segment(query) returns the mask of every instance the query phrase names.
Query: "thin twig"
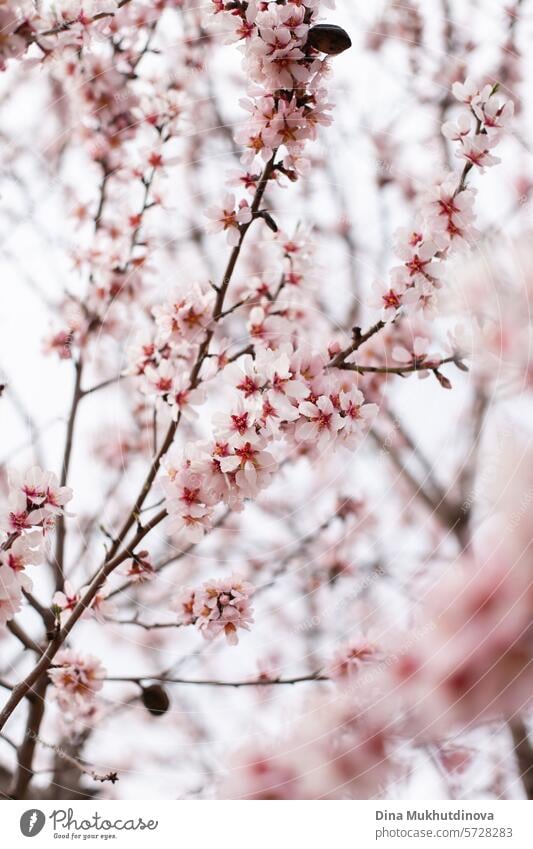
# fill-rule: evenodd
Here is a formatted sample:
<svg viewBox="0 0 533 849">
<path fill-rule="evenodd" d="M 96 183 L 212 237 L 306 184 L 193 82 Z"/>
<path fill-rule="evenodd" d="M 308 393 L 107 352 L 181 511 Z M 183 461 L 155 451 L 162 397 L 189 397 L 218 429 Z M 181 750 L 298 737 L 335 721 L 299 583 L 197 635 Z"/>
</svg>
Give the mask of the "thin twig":
<svg viewBox="0 0 533 849">
<path fill-rule="evenodd" d="M 125 683 L 134 683 L 140 685 L 144 682 L 151 681 L 162 681 L 168 684 L 200 686 L 227 687 L 231 688 L 293 685 L 307 682 L 326 681 L 330 681 L 330 678 L 320 673 L 312 674 L 282 679 L 283 678 L 272 679 L 262 678 L 253 680 L 233 681 L 207 680 L 200 680 L 176 678 L 169 678 L 165 676 L 149 675 L 144 676 L 122 677 L 105 677 L 104 682 Z"/>
</svg>

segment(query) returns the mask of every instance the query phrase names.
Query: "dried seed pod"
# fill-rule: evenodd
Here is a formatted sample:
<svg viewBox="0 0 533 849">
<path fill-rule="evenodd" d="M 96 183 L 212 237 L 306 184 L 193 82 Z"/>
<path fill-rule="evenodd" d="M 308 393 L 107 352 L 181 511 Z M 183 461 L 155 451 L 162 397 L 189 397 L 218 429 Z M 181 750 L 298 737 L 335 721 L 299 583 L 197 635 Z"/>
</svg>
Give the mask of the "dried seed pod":
<svg viewBox="0 0 533 849">
<path fill-rule="evenodd" d="M 161 716 L 169 709 L 170 703 L 169 697 L 165 689 L 160 684 L 154 684 L 147 687 L 143 687 L 142 692 L 142 701 L 147 710 L 154 716 Z"/>
<path fill-rule="evenodd" d="M 351 47 L 352 43 L 348 33 L 341 27 L 336 25 L 322 24 L 318 24 L 310 28 L 308 35 L 308 43 L 318 51 L 331 55 L 338 55 Z"/>
</svg>

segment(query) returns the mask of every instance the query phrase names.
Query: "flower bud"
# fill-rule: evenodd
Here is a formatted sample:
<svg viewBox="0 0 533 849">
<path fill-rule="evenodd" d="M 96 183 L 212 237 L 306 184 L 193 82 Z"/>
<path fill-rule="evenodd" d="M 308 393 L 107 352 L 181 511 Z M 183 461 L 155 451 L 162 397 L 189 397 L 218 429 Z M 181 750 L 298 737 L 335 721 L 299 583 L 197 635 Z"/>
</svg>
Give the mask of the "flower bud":
<svg viewBox="0 0 533 849">
<path fill-rule="evenodd" d="M 352 43 L 348 33 L 342 28 L 336 25 L 322 24 L 318 24 L 310 28 L 308 35 L 308 43 L 318 51 L 331 55 L 338 55 L 351 47 Z"/>
<path fill-rule="evenodd" d="M 142 701 L 147 710 L 154 716 L 160 716 L 168 711 L 170 704 L 170 699 L 165 689 L 160 684 L 154 684 L 147 687 L 143 687 L 142 694 Z"/>
</svg>

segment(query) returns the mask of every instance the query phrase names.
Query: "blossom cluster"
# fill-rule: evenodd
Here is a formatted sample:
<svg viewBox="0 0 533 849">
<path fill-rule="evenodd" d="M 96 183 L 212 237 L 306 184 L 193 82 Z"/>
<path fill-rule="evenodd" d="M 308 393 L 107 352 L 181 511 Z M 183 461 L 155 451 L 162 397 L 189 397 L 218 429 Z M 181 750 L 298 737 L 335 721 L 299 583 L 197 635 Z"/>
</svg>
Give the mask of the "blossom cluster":
<svg viewBox="0 0 533 849">
<path fill-rule="evenodd" d="M 56 655 L 53 667 L 47 672 L 53 687 L 53 697 L 60 708 L 63 722 L 67 725 L 73 723 L 82 727 L 94 720 L 98 710 L 96 698 L 103 685 L 105 670 L 99 659 L 91 655 L 83 655 L 69 648 L 60 650 Z"/>
<path fill-rule="evenodd" d="M 222 376 L 233 388 L 233 400 L 226 411 L 213 414 L 213 438 L 190 443 L 184 452 L 168 456 L 163 463 L 165 472 L 161 482 L 170 518 L 168 526 L 187 542 L 198 542 L 211 527 L 216 505 L 223 503 L 235 510 L 242 509 L 245 500 L 254 497 L 269 484 L 279 465 L 272 451 L 278 441 L 296 450 L 321 452 L 337 443 L 353 449 L 365 434 L 377 411 L 377 405 L 367 403 L 353 376 L 327 368 L 327 359 L 303 347 L 295 349 L 289 342 L 278 347 L 260 346 L 254 356 L 246 354 L 223 369 Z M 252 309 L 251 321 L 256 320 Z"/>
<path fill-rule="evenodd" d="M 445 314 L 452 315 L 456 322 L 453 335 L 456 346 L 467 352 L 473 374 L 486 385 L 510 395 L 530 390 L 533 383 L 533 371 L 530 354 L 531 324 L 530 304 L 533 291 L 533 269 L 528 233 L 503 246 L 497 238 L 483 244 L 482 250 L 474 251 L 468 262 L 462 264 L 455 275 L 444 305 Z"/>
<path fill-rule="evenodd" d="M 9 60 L 22 58 L 33 44 L 37 49 L 37 53 L 42 60 L 55 54 L 59 55 L 66 47 L 79 50 L 89 45 L 94 38 L 101 37 L 102 31 L 108 29 L 111 19 L 119 15 L 119 8 L 126 4 L 117 0 L 64 0 L 52 5 L 44 4 L 37 6 L 27 0 L 5 0 L 0 7 L 0 24 L 2 31 L 2 41 L 0 45 L 0 70 L 5 71 Z"/>
<path fill-rule="evenodd" d="M 205 639 L 212 640 L 223 632 L 229 645 L 236 645 L 238 641 L 238 633 L 239 629 L 248 630 L 252 620 L 253 609 L 250 602 L 255 588 L 235 574 L 227 579 L 206 582 L 199 589 L 184 589 L 175 600 L 174 606 L 178 614 L 178 625 L 196 625 Z"/>
<path fill-rule="evenodd" d="M 62 624 L 67 620 L 71 613 L 81 601 L 89 587 L 87 586 L 82 587 L 78 590 L 74 589 L 70 581 L 65 581 L 63 589 L 55 592 L 52 602 L 52 610 Z M 108 599 L 108 589 L 104 586 L 94 594 L 90 602 L 84 610 L 82 615 L 84 619 L 94 618 L 101 623 L 115 612 L 115 607 Z M 127 574 L 137 581 L 142 568 L 140 565 L 141 560 L 139 554 L 139 572 L 133 567 Z"/>
<path fill-rule="evenodd" d="M 69 109 L 74 117 L 72 133 L 91 161 L 99 187 L 97 198 L 88 198 L 82 186 L 66 192 L 71 218 L 79 234 L 72 258 L 75 269 L 86 286 L 85 296 L 69 292 L 60 307 L 60 327 L 54 328 L 46 341 L 45 350 L 65 359 L 71 358 L 77 350 L 89 348 L 94 339 L 119 340 L 142 315 L 143 298 L 150 281 L 149 262 L 152 245 L 148 230 L 150 218 L 165 204 L 168 170 L 179 161 L 179 135 L 189 102 L 185 90 L 184 79 L 192 48 L 186 48 L 171 70 L 162 63 L 156 80 L 147 77 L 139 65 L 145 54 L 146 37 L 153 38 L 163 6 L 112 4 L 95 23 L 80 13 L 85 35 L 98 33 L 100 26 L 106 31 L 93 47 L 81 50 L 75 34 L 79 21 L 69 18 L 69 26 L 54 35 L 54 61 L 51 67 L 52 77 L 64 90 Z M 113 37 L 120 30 L 120 39 Z"/>
<path fill-rule="evenodd" d="M 421 627 L 427 636 L 390 667 L 392 687 L 401 687 L 405 697 L 404 707 L 416 718 L 416 726 L 423 729 L 427 737 L 442 738 L 449 730 L 499 716 L 511 717 L 530 703 L 532 687 L 531 662 L 533 647 L 530 632 L 530 614 L 533 598 L 526 564 L 511 563 L 506 550 L 495 554 L 465 557 L 458 568 L 438 582 L 427 597 Z"/>
<path fill-rule="evenodd" d="M 428 591 L 419 625 L 425 635 L 390 668 L 392 686 L 401 688 L 409 712 L 418 717 L 417 726 L 425 729 L 426 736 L 440 737 L 449 729 L 501 716 L 511 718 L 531 705 L 533 637 L 531 629 L 531 612 L 533 604 L 533 586 L 531 580 L 531 520 L 532 453 L 530 445 L 517 445 L 504 450 L 502 469 L 487 478 L 486 488 L 490 492 L 497 489 L 497 496 L 490 495 L 499 507 L 482 526 L 471 551 L 463 553 L 459 564 L 455 563 Z"/>
<path fill-rule="evenodd" d="M 309 41 L 309 33 L 318 13 L 319 2 L 263 2 L 235 3 L 222 0 L 213 0 L 215 14 L 223 16 L 229 40 L 239 41 L 244 55 L 243 65 L 246 75 L 252 82 L 248 99 L 242 102 L 250 117 L 236 135 L 236 142 L 245 149 L 242 160 L 249 173 L 243 181 L 243 185 L 254 181 L 255 168 L 258 162 L 266 163 L 278 149 L 283 149 L 283 160 L 278 168 L 294 180 L 306 169 L 306 163 L 302 155 L 306 142 L 315 138 L 320 125 L 328 126 L 331 122 L 329 113 L 331 106 L 327 101 L 327 92 L 323 84 L 327 63 Z"/>
<path fill-rule="evenodd" d="M 402 228 L 396 233 L 394 249 L 402 264 L 393 268 L 385 290 L 381 283 L 376 285 L 371 305 L 379 310 L 383 321 L 394 319 L 400 311 L 410 313 L 421 310 L 426 318 L 434 315 L 445 269 L 445 261 L 452 253 L 474 244 L 479 235 L 474 225 L 475 190 L 468 187 L 467 178 L 472 168 L 480 173 L 499 162 L 492 152 L 500 141 L 513 112 L 513 103 L 498 93 L 497 87 L 488 85 L 480 89 L 469 78 L 463 83 L 455 83 L 453 87 L 454 97 L 464 105 L 456 120 L 444 123 L 442 130 L 445 137 L 458 144 L 456 155 L 463 164 L 462 172 L 448 174 L 423 196 L 419 217 L 412 230 Z"/>
<path fill-rule="evenodd" d="M 0 550 L 0 625 L 11 620 L 21 607 L 22 590 L 31 590 L 32 584 L 25 571 L 27 565 L 37 565 L 43 562 L 47 551 L 48 535 L 54 526 L 57 517 L 64 513 L 65 505 L 72 499 L 72 490 L 68 487 L 59 485 L 58 479 L 54 473 L 41 470 L 37 465 L 22 474 L 13 473 L 10 477 L 10 487 L 7 504 L 0 516 L 1 545 Z"/>
<path fill-rule="evenodd" d="M 288 741 L 272 743 L 268 748 L 262 745 L 252 746 L 240 751 L 234 756 L 220 790 L 220 797 L 228 799 L 273 800 L 337 799 L 342 798 L 367 799 L 382 795 L 387 783 L 400 771 L 394 752 L 396 724 L 382 707 L 365 705 L 356 709 L 348 698 L 331 699 L 324 696 L 312 700 L 309 706 L 309 716 L 296 728 Z"/>
</svg>

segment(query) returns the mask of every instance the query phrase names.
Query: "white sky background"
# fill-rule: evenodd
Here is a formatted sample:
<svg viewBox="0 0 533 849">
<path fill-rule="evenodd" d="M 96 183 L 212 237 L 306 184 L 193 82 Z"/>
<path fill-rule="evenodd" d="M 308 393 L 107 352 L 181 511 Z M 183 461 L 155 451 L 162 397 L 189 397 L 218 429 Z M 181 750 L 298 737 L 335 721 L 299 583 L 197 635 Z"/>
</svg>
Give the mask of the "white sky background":
<svg viewBox="0 0 533 849">
<path fill-rule="evenodd" d="M 39 444 L 45 467 L 58 470 L 72 379 L 72 364 L 42 355 L 42 341 L 53 325 L 50 308 L 65 289 L 80 290 L 68 253 L 77 236 L 69 217 L 64 186 L 76 186 L 82 196 L 94 197 L 96 174 L 80 150 L 65 157 L 59 171 L 51 171 L 47 145 L 60 143 L 62 128 L 48 109 L 49 95 L 40 70 L 10 69 L 0 80 L 5 99 L 0 104 L 1 179 L 0 186 L 0 264 L 3 297 L 0 318 L 0 370 L 24 409 L 30 410 L 40 432 Z M 434 110 L 421 110 L 413 98 L 413 86 L 436 93 L 432 77 L 442 59 L 440 1 L 424 0 L 419 4 L 429 23 L 427 47 L 417 79 L 413 79 L 402 48 L 393 42 L 377 53 L 362 52 L 361 45 L 372 32 L 381 4 L 337 0 L 337 11 L 328 13 L 327 21 L 343 25 L 352 36 L 353 48 L 332 62 L 331 88 L 336 106 L 334 127 L 324 130 L 315 155 L 327 160 L 349 212 L 359 246 L 354 266 L 364 291 L 392 265 L 390 238 L 396 227 L 409 225 L 413 215 L 394 187 L 377 197 L 374 183 L 376 153 L 369 141 L 369 132 L 384 132 L 402 147 L 400 166 L 423 189 L 443 165 Z M 301 711 L 304 692 L 198 692 L 173 688 L 173 715 L 147 724 L 144 715 L 110 723 L 97 733 L 87 755 L 112 768 L 123 768 L 121 781 L 111 792 L 125 798 L 174 797 L 202 785 L 197 751 L 205 744 L 205 760 L 211 770 L 249 733 L 279 731 L 288 706 Z M 418 540 L 396 536 L 394 505 L 389 504 L 382 461 L 377 475 L 373 458 L 360 449 L 353 472 L 347 472 L 345 458 L 324 461 L 323 489 L 315 496 L 305 462 L 266 497 L 284 499 L 289 485 L 294 491 L 296 533 L 304 533 L 328 513 L 328 482 L 352 478 L 353 494 L 367 494 L 390 521 L 376 545 L 392 563 L 412 559 Z M 269 605 L 305 617 L 309 610 L 291 586 L 278 592 L 256 604 L 256 628 L 236 649 L 226 650 L 216 645 L 205 650 L 206 664 L 189 663 L 181 670 L 189 675 L 243 678 L 257 674 L 256 659 L 283 653 L 283 674 L 297 673 L 313 663 L 307 642 L 297 634 L 288 652 L 285 632 L 273 633 Z M 394 406 L 437 469 L 446 469 L 456 452 L 469 381 L 455 372 L 453 393 L 444 392 L 434 380 L 405 379 L 394 392 Z M 198 634 L 178 633 L 175 646 L 147 636 L 148 653 L 141 648 L 146 634 L 101 632 L 89 623 L 81 625 L 79 644 L 100 655 L 111 674 L 144 672 L 150 664 L 164 666 L 204 644 Z M 95 429 L 103 424 L 115 429 L 123 419 L 121 389 L 108 390 L 103 421 L 101 401 L 87 404 L 79 420 L 71 480 L 75 493 L 71 508 L 78 517 L 100 500 L 103 470 L 87 457 Z M 314 177 L 295 188 L 272 192 L 277 220 L 289 231 L 297 222 L 331 232 L 338 216 L 330 188 Z M 502 211 L 517 206 L 507 187 L 531 164 L 531 155 L 513 139 L 500 148 L 504 164 L 476 181 L 480 189 L 478 208 L 484 225 L 502 221 Z M 502 40 L 505 1 L 453 2 L 459 22 L 482 43 L 469 64 L 471 72 L 489 73 Z M 317 236 L 319 284 L 334 315 L 341 319 L 350 300 L 350 259 L 341 240 L 323 232 Z M 243 117 L 237 100 L 246 93 L 238 55 L 233 46 L 220 46 L 211 56 L 216 90 L 225 118 L 235 123 Z M 29 433 L 20 410 L 4 399 L 0 407 L 1 434 L 0 459 L 20 469 L 32 459 L 26 448 Z M 247 514 L 252 531 L 249 555 L 285 554 L 289 540 L 279 536 L 279 523 L 268 524 L 252 507 Z M 202 187 L 208 205 L 223 195 L 222 169 L 236 167 L 227 153 L 206 170 L 210 176 Z M 353 614 L 335 594 L 323 601 L 338 624 L 336 638 L 354 632 Z M 180 208 L 182 174 L 178 175 L 174 191 L 174 213 L 169 213 L 165 230 L 172 234 L 181 233 L 191 212 Z M 155 300 L 162 300 L 178 278 L 170 257 L 162 250 Z M 197 709 L 206 720 L 207 743 L 191 740 L 187 710 L 198 718 Z M 415 794 L 432 798 L 437 791 L 434 778 L 421 766 Z M 242 554 L 229 547 L 229 563 L 216 565 L 218 577 L 243 566 Z M 531 3 L 526 0 L 526 21 L 518 38 L 525 46 L 533 26 Z M 224 243 L 215 235 L 211 260 L 219 269 L 226 254 Z M 528 209 L 508 224 L 507 232 L 518 232 L 530 223 Z M 37 594 L 46 601 L 50 587 L 32 571 Z M 519 120 L 524 130 L 531 120 L 528 102 Z M 137 467 L 131 478 L 131 497 L 144 469 Z M 210 570 L 209 541 L 205 547 L 201 568 Z M 273 703 L 270 710 L 255 710 L 259 698 Z M 162 576 L 171 594 L 176 575 Z M 193 217 L 197 224 L 203 223 L 200 204 Z M 375 556 L 376 551 L 361 551 L 362 559 Z M 363 327 L 373 316 L 363 309 Z M 13 80 L 17 80 L 16 96 L 9 96 Z M 121 700 L 125 691 L 108 689 Z M 402 618 L 401 606 L 391 616 Z M 9 176 L 14 158 L 15 180 Z"/>
</svg>

